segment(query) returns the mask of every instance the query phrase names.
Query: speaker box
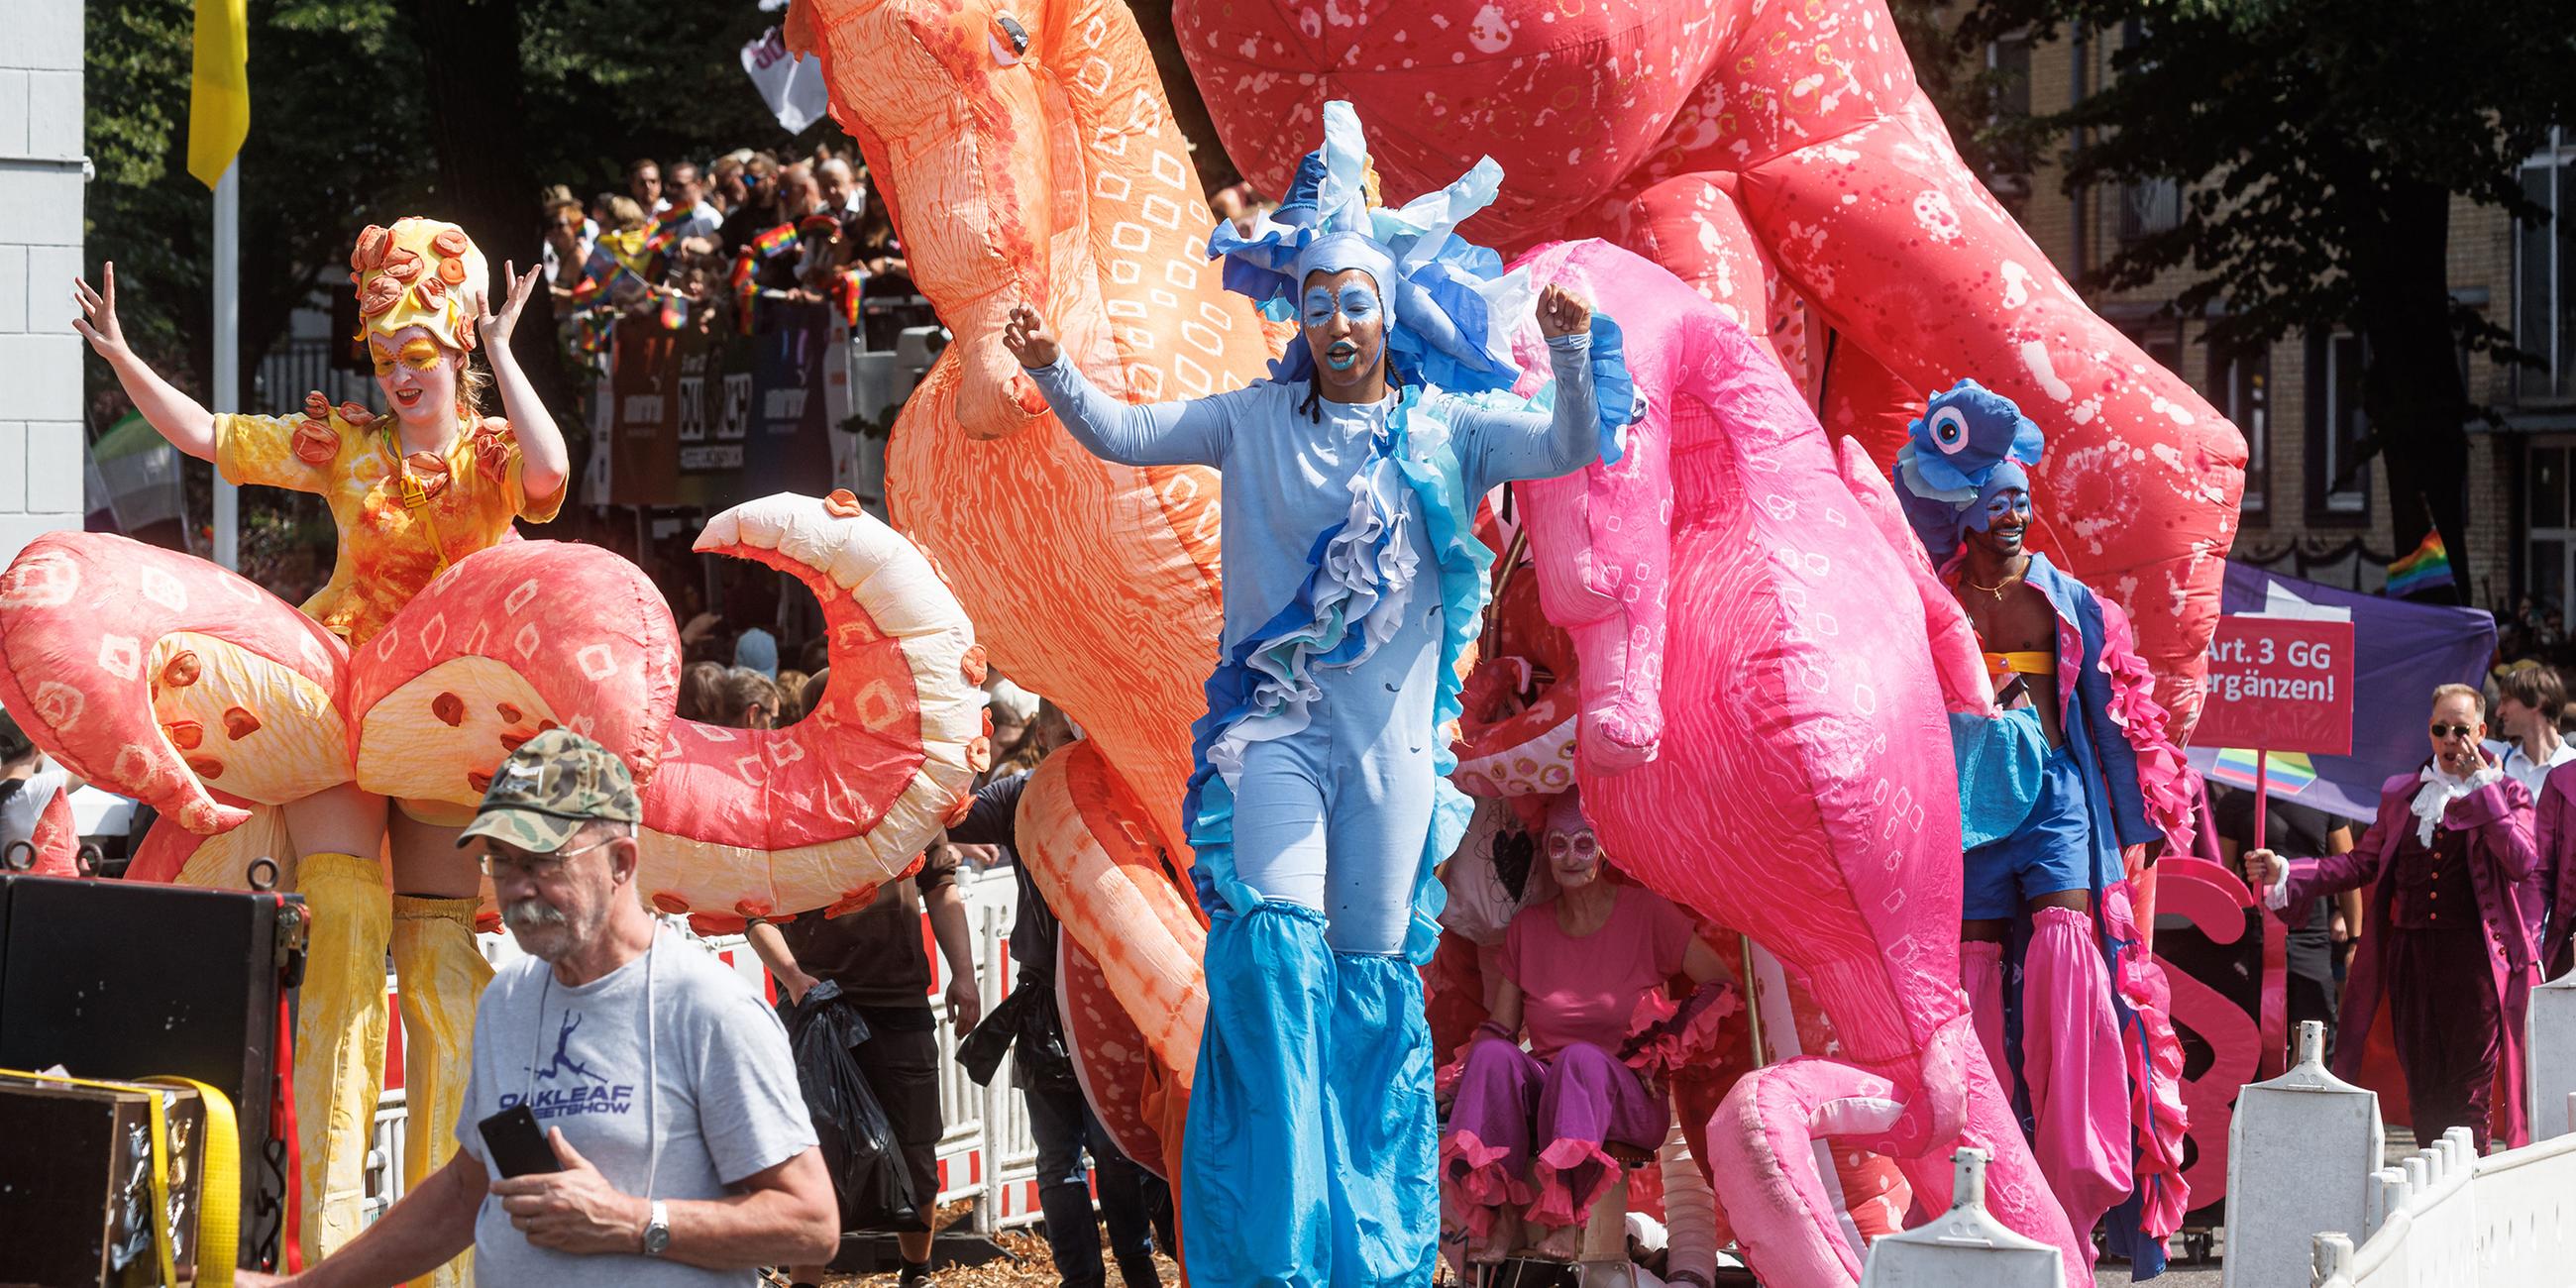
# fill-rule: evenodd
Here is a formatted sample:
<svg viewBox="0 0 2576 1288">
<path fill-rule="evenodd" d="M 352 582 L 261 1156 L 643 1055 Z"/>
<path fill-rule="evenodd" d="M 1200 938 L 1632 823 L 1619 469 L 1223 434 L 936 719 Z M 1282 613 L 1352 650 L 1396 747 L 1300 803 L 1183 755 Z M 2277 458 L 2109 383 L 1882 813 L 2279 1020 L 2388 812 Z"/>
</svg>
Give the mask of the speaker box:
<svg viewBox="0 0 2576 1288">
<path fill-rule="evenodd" d="M 106 1080 L 174 1075 L 202 1081 L 232 1099 L 241 1140 L 241 1265 L 275 1266 L 285 1191 L 283 1125 L 273 1122 L 281 1003 L 301 966 L 303 913 L 301 897 L 270 892 L 240 892 L 110 880 L 55 879 L 0 873 L 0 1067 L 40 1071 L 59 1065 L 76 1077 Z"/>
</svg>

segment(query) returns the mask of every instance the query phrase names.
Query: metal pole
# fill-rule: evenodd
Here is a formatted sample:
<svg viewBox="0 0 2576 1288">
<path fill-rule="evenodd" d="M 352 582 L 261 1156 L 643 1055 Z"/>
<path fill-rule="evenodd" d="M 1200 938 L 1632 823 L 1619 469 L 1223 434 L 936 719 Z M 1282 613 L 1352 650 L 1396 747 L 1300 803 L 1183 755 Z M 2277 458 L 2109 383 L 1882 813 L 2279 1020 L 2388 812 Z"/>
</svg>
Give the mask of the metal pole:
<svg viewBox="0 0 2576 1288">
<path fill-rule="evenodd" d="M 239 161 L 238 156 L 216 185 L 214 196 L 213 299 L 213 408 L 219 414 L 240 409 L 238 308 L 239 292 Z M 224 480 L 218 471 L 213 490 L 214 560 L 224 568 L 238 570 L 238 487 Z"/>
</svg>

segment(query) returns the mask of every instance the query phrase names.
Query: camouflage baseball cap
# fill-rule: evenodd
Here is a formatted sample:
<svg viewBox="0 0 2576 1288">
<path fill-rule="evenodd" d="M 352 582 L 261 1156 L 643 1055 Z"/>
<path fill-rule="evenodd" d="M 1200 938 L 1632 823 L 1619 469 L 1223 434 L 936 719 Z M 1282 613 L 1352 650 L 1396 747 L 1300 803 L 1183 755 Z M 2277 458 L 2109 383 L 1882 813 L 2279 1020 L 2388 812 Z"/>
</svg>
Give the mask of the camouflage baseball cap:
<svg viewBox="0 0 2576 1288">
<path fill-rule="evenodd" d="M 474 819 L 461 831 L 459 846 L 478 836 L 490 837 L 529 851 L 550 852 L 562 846 L 583 824 L 594 821 L 640 822 L 640 809 L 628 768 L 619 757 L 585 736 L 554 728 L 526 741 L 498 766 Z"/>
</svg>

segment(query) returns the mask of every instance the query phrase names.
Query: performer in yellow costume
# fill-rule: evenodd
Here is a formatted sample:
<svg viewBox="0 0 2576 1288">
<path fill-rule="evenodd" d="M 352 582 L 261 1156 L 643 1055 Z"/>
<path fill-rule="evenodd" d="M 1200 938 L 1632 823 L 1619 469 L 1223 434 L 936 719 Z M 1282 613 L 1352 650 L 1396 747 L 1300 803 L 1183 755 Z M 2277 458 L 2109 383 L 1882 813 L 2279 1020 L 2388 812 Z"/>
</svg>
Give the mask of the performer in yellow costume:
<svg viewBox="0 0 2576 1288">
<path fill-rule="evenodd" d="M 366 340 L 388 411 L 380 415 L 312 393 L 301 416 L 216 415 L 154 373 L 126 344 L 116 316 L 113 264 L 97 289 L 78 281 L 79 330 L 113 370 L 140 413 L 181 451 L 212 462 L 227 481 L 289 488 L 325 497 L 340 531 L 333 577 L 302 608 L 356 648 L 452 562 L 511 538 L 513 520 L 549 521 L 561 507 L 569 469 L 565 440 L 512 356 L 507 341 L 541 273 L 509 270 L 507 298 L 496 315 L 488 307 L 488 263 L 457 226 L 408 217 L 362 233 L 350 261 Z M 284 807 L 297 860 L 294 880 L 313 921 L 296 1041 L 304 1253 L 309 1262 L 357 1234 L 368 1144 L 387 1036 L 382 962 L 391 947 L 406 1031 L 407 1181 L 415 1182 L 445 1162 L 469 1064 L 473 1007 L 490 973 L 472 938 L 480 881 L 474 859 L 455 845 L 457 819 L 342 784 Z M 496 384 L 507 421 L 480 412 L 485 386 Z M 460 1257 L 437 1275 L 438 1283 L 468 1282 L 470 1262 Z M 485 351 L 489 374 L 469 365 L 476 349 Z M 391 882 L 377 856 L 390 854 Z"/>
</svg>

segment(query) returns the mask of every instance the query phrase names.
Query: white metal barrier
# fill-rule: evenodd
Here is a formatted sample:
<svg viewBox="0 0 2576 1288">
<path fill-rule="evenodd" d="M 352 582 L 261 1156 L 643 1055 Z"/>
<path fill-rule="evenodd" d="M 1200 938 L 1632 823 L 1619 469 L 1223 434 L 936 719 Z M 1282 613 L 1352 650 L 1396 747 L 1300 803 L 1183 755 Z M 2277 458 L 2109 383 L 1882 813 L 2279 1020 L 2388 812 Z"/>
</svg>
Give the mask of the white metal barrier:
<svg viewBox="0 0 2576 1288">
<path fill-rule="evenodd" d="M 2550 1064 L 2576 1051 L 2576 975 L 2537 990 L 2530 1020 L 2527 1074 L 2535 1083 L 2555 1078 L 2531 1103 L 2534 1144 L 2479 1158 L 2477 1133 L 2460 1126 L 2393 1166 L 2384 1166 L 2377 1096 L 2335 1081 L 2316 1060 L 2322 1032 L 2313 1024 L 2302 1025 L 2299 1066 L 2278 1080 L 2246 1087 L 2234 1118 L 2228 1193 L 2226 1279 L 2231 1288 L 2280 1288 L 2305 1282 L 2313 1288 L 2576 1288 L 2576 1094 L 2565 1088 L 2567 1068 Z"/>
<path fill-rule="evenodd" d="M 945 960 L 933 951 L 929 1000 L 941 1018 L 936 1031 L 940 1058 L 939 1096 L 945 1130 L 938 1148 L 941 1205 L 965 1198 L 975 1201 L 970 1228 L 983 1235 L 1036 1222 L 1041 1217 L 1036 1195 L 1036 1150 L 1024 1100 L 1011 1085 L 1012 1060 L 1006 1056 L 988 1088 L 975 1085 L 956 1060 L 957 1034 L 947 1021 L 944 1000 L 949 974 Z M 1013 973 L 1006 941 L 1017 910 L 1017 886 L 1009 870 L 997 869 L 984 874 L 960 870 L 957 884 L 966 904 L 977 977 L 986 1014 L 1009 993 Z M 371 1220 L 401 1197 L 404 1141 L 409 1127 L 399 1061 L 389 1059 L 386 1088 L 379 1100 L 367 1164 L 366 1219 Z M 669 925 L 721 959 L 766 997 L 771 995 L 764 969 L 742 935 L 698 937 L 680 919 L 667 919 Z M 485 956 L 498 966 L 521 955 L 506 933 L 479 936 Z M 398 1007 L 388 1006 L 388 1022 L 397 1031 L 402 1023 Z"/>
<path fill-rule="evenodd" d="M 1860 1288 L 2059 1288 L 2064 1282 L 2063 1254 L 2055 1247 L 2026 1238 L 1998 1222 L 1985 1207 L 1986 1152 L 1970 1147 L 1954 1153 L 1954 1190 L 1950 1212 L 1920 1227 L 1871 1242 Z"/>
<path fill-rule="evenodd" d="M 2294 1065 L 2279 1077 L 2242 1088 L 2231 1120 L 2225 1214 L 2227 1243 L 2222 1275 L 2226 1288 L 2265 1288 L 2304 1282 L 2312 1264 L 2312 1236 L 2317 1230 L 2361 1230 L 2386 1148 L 2376 1094 L 2338 1080 L 2323 1064 L 2324 1025 L 2309 1020 L 2299 1024 Z"/>
<path fill-rule="evenodd" d="M 2559 1111 L 2576 1093 L 2576 972 L 2533 989 L 2526 1020 L 2527 1108 L 2534 1143 L 2546 1140 L 2576 1129 Z"/>
<path fill-rule="evenodd" d="M 2576 1136 L 2569 1135 L 2480 1159 L 2467 1128 L 2453 1128 L 2443 1140 L 2377 1175 L 2370 1234 L 2357 1248 L 2344 1232 L 2315 1235 L 2313 1283 L 2318 1288 L 2542 1288 L 2576 1284 Z"/>
</svg>

